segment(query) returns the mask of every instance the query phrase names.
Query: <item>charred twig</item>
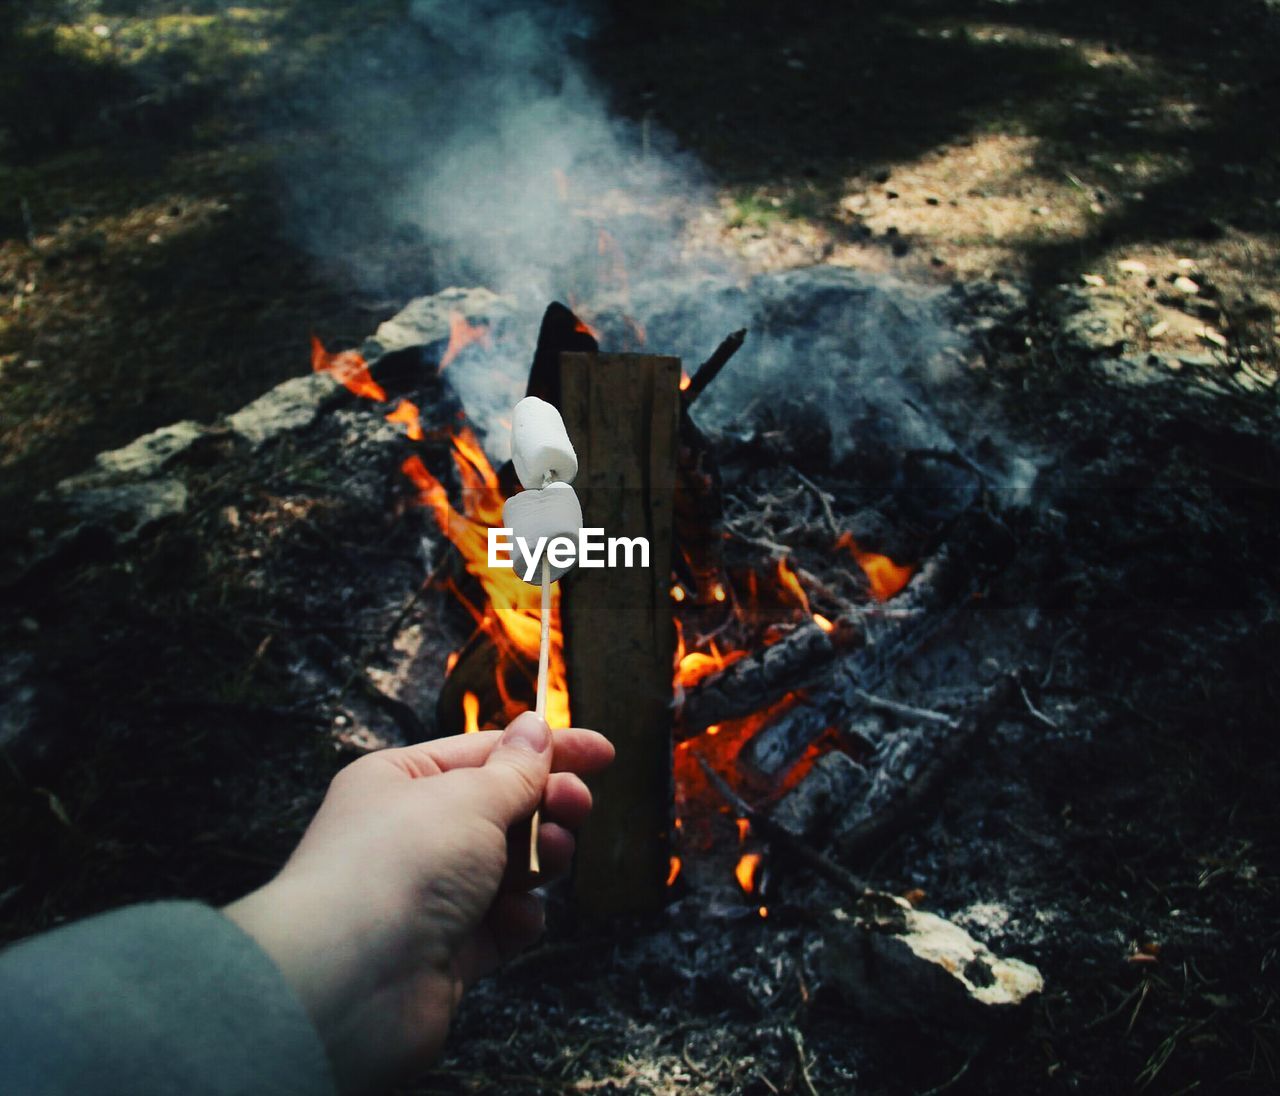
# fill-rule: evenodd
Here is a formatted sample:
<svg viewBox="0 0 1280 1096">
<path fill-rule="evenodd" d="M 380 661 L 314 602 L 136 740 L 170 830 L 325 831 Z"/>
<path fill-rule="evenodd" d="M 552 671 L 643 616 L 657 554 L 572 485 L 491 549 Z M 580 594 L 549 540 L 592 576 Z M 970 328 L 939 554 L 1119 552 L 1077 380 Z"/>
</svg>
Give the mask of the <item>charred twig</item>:
<svg viewBox="0 0 1280 1096">
<path fill-rule="evenodd" d="M 711 784 L 725 801 L 739 816 L 748 820 L 754 833 L 768 841 L 777 843 L 837 888 L 854 899 L 862 899 L 867 892 L 865 885 L 851 873 L 750 805 L 736 793 L 722 776 L 714 770 L 702 755 L 694 754 L 697 762 Z"/>
<path fill-rule="evenodd" d="M 934 723 L 946 726 L 953 730 L 959 727 L 959 721 L 943 713 L 904 704 L 874 695 L 858 688 L 854 693 L 873 709 L 902 717 L 906 719 Z"/>
<path fill-rule="evenodd" d="M 1049 728 L 1057 730 L 1059 726 L 1053 719 L 1042 712 L 1034 705 L 1020 677 L 1018 687 L 1025 705 L 1030 715 Z"/>
<path fill-rule="evenodd" d="M 748 329 L 740 329 L 726 337 L 707 360 L 695 372 L 688 387 L 682 392 L 685 408 L 689 407 L 718 374 L 743 344 Z"/>
<path fill-rule="evenodd" d="M 893 805 L 853 828 L 840 842 L 841 853 L 848 859 L 856 860 L 881 847 L 899 835 L 940 797 L 954 768 L 964 754 L 989 732 L 996 718 L 1008 703 L 1016 683 L 1016 676 L 1008 673 L 987 693 L 986 697 L 962 718 L 959 725 L 942 743 L 936 753 Z"/>
<path fill-rule="evenodd" d="M 831 496 L 820 488 L 811 480 L 798 470 L 792 469 L 796 477 L 815 494 L 819 501 L 829 529 L 833 538 L 839 538 L 840 532 L 830 504 Z"/>
</svg>

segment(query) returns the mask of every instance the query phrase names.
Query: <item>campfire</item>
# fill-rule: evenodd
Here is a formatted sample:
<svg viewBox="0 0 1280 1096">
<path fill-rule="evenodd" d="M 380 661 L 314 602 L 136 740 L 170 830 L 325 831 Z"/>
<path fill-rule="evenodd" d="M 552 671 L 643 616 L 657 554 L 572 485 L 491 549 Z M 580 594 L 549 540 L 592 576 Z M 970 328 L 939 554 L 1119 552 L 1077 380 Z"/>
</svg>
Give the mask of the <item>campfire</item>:
<svg viewBox="0 0 1280 1096">
<path fill-rule="evenodd" d="M 694 370 L 673 367 L 671 388 L 632 410 L 670 417 L 665 453 L 654 453 L 651 434 L 625 452 L 588 413 L 566 412 L 581 432 L 585 474 L 667 460 L 671 490 L 639 492 L 637 518 L 646 528 L 668 524 L 669 548 L 652 567 L 662 597 L 646 599 L 641 585 L 608 623 L 584 609 L 607 595 L 582 574 L 552 586 L 547 712 L 552 728 L 592 720 L 592 700 L 576 697 L 571 683 L 620 676 L 611 689 L 630 711 L 595 712 L 618 742 L 635 741 L 634 769 L 604 796 L 604 828 L 626 817 L 627 840 L 610 839 L 631 861 L 626 890 L 603 903 L 609 909 L 654 908 L 691 885 L 719 891 L 731 880 L 742 902 L 765 916 L 770 865 L 746 812 L 799 813 L 810 827 L 825 808 L 814 801 L 812 773 L 858 774 L 883 743 L 848 730 L 848 715 L 876 703 L 874 690 L 979 588 L 1003 549 L 982 469 L 956 450 L 923 447 L 863 465 L 846 459 L 836 476 L 756 458 L 750 447 L 722 434 L 714 440 L 697 426 L 691 410 L 750 337 L 744 329 L 729 336 Z M 464 642 L 448 653 L 433 716 L 436 734 L 500 727 L 532 704 L 542 620 L 539 589 L 513 570 L 488 567 L 488 530 L 501 526 L 503 501 L 518 487 L 498 441 L 487 446 L 459 400 L 442 400 L 424 415 L 422 384 L 465 387 L 469 371 L 484 372 L 498 355 L 521 356 L 515 335 L 454 310 L 449 314 L 447 343 L 413 357 L 418 377 L 399 351 L 367 359 L 354 348 L 333 353 L 314 340 L 311 362 L 402 430 L 408 452 L 399 465 L 405 491 L 451 545 L 423 586 L 459 605 L 473 625 Z M 622 404 L 638 389 L 652 390 L 655 358 L 641 354 L 601 355 L 602 329 L 630 348 L 642 344 L 645 329 L 623 310 L 586 319 L 565 305 L 552 304 L 543 316 L 525 391 L 562 404 L 573 387 L 594 384 L 611 404 Z M 669 635 L 669 652 L 657 642 L 660 682 L 644 681 L 641 667 L 610 665 L 609 653 L 647 645 L 653 635 Z M 616 859 L 592 869 L 590 840 L 578 872 L 580 896 L 617 874 Z M 599 252 L 628 298 L 616 245 L 602 232 Z M 875 500 L 846 521 L 836 517 L 837 496 Z M 725 468 L 739 482 L 751 479 L 754 499 L 724 488 Z M 510 429 L 510 419 L 498 413 L 488 425 L 490 437 Z M 576 602 L 579 643 L 564 610 Z"/>
</svg>

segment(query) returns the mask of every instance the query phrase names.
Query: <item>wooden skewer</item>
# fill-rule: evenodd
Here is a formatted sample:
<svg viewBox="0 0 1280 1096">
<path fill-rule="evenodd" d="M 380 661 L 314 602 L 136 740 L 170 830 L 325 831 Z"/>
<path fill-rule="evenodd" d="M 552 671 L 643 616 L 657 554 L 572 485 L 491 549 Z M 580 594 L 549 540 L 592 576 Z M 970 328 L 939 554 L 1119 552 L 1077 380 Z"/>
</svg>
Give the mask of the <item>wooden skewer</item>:
<svg viewBox="0 0 1280 1096">
<path fill-rule="evenodd" d="M 550 565 L 545 551 L 542 559 L 541 608 L 541 627 L 535 709 L 536 714 L 545 720 L 549 655 L 551 595 Z M 540 861 L 538 853 L 538 841 L 541 812 L 535 811 L 531 821 L 529 860 L 530 871 L 536 874 L 540 872 Z"/>
</svg>

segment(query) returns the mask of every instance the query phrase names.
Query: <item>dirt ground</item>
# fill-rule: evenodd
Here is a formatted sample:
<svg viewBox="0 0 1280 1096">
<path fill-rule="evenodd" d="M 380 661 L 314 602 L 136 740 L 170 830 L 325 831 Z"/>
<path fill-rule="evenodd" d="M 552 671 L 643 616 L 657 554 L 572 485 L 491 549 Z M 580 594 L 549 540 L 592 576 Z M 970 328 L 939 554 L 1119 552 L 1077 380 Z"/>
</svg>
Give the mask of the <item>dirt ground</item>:
<svg viewBox="0 0 1280 1096">
<path fill-rule="evenodd" d="M 842 1009 L 802 1007 L 780 984 L 759 1003 L 740 980 L 670 979 L 671 955 L 594 940 L 590 954 L 622 956 L 625 979 L 547 987 L 556 943 L 482 992 L 461 1018 L 464 1046 L 416 1091 L 1038 1091 L 1272 1091 L 1280 1078 L 1280 847 L 1276 844 L 1277 450 L 1274 392 L 1227 382 L 1242 371 L 1269 382 L 1280 364 L 1280 148 L 1272 138 L 1280 93 L 1280 14 L 1268 3 L 923 0 L 798 6 L 702 0 L 609 8 L 588 60 L 619 113 L 663 128 L 708 168 L 718 207 L 701 231 L 758 271 L 823 262 L 966 286 L 1011 280 L 1029 289 L 1026 314 L 1001 325 L 976 385 L 1001 402 L 1012 433 L 1059 447 L 1064 530 L 1026 529 L 1032 564 L 995 591 L 1022 610 L 1028 588 L 1051 629 L 1092 739 L 1043 742 L 1015 727 L 948 798 L 937 823 L 896 845 L 874 867 L 874 882 L 898 892 L 920 884 L 949 913 L 965 908 L 982 871 L 1009 889 L 1013 923 L 1037 908 L 1075 908 L 1079 921 L 1048 933 L 1040 956 L 1051 987 L 1021 1030 L 975 1057 L 894 1035 L 870 1058 L 849 1057 Z M 400 13 L 398 3 L 79 3 L 36 3 L 0 15 L 0 509 L 3 653 L 34 651 L 64 683 L 74 747 L 31 778 L 6 765 L 0 811 L 0 936 L 7 939 L 107 905 L 171 893 L 226 900 L 263 878 L 284 856 L 341 758 L 293 711 L 287 665 L 261 643 L 273 598 L 245 582 L 245 563 L 209 538 L 240 486 L 207 476 L 214 508 L 126 561 L 96 558 L 41 591 L 16 586 L 30 530 L 58 520 L 39 495 L 107 449 L 176 419 L 212 420 L 307 367 L 309 333 L 340 346 L 355 344 L 410 296 L 440 289 L 431 255 L 412 239 L 372 240 L 400 272 L 377 295 L 358 287 L 348 267 L 317 262 L 296 243 L 277 200 L 281 162 L 327 150 L 312 118 L 261 127 L 263 102 L 343 58 L 354 35 Z M 1158 352 L 1169 382 L 1147 389 L 1111 384 L 1060 339 L 1060 286 L 1103 294 L 1119 308 L 1130 355 Z M 726 923 L 707 969 L 731 971 L 738 956 L 801 945 L 807 912 L 780 908 L 769 924 Z M 251 512 L 282 525 L 305 478 L 282 462 Z M 522 1020 L 511 1001 L 537 989 L 546 1021 Z M 341 531 L 350 517 L 317 507 L 319 525 Z M 1203 398 L 1206 375 L 1227 394 Z"/>
</svg>

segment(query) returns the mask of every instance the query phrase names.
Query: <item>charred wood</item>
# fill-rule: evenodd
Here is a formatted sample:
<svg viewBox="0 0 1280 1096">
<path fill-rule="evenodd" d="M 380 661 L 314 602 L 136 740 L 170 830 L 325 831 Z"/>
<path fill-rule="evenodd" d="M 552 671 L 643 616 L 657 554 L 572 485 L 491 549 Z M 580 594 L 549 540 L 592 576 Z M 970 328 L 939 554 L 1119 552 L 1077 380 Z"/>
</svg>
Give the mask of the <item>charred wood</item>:
<svg viewBox="0 0 1280 1096">
<path fill-rule="evenodd" d="M 843 834 L 838 843 L 842 858 L 854 862 L 880 850 L 918 820 L 940 797 L 957 765 L 965 755 L 987 736 L 1017 690 L 1017 678 L 1009 673 L 990 689 L 981 701 L 962 716 L 958 726 L 943 738 L 931 757 L 893 803 Z"/>
<path fill-rule="evenodd" d="M 686 735 L 691 735 L 712 724 L 747 715 L 762 708 L 785 692 L 802 686 L 835 657 L 837 646 L 831 635 L 811 622 L 799 627 L 785 638 L 757 653 L 740 660 L 718 674 L 706 679 L 686 692 L 681 713 Z"/>
<path fill-rule="evenodd" d="M 682 394 L 684 407 L 688 408 L 714 379 L 743 344 L 748 329 L 740 329 L 726 337 L 707 360 L 695 371 L 688 386 Z"/>
</svg>

